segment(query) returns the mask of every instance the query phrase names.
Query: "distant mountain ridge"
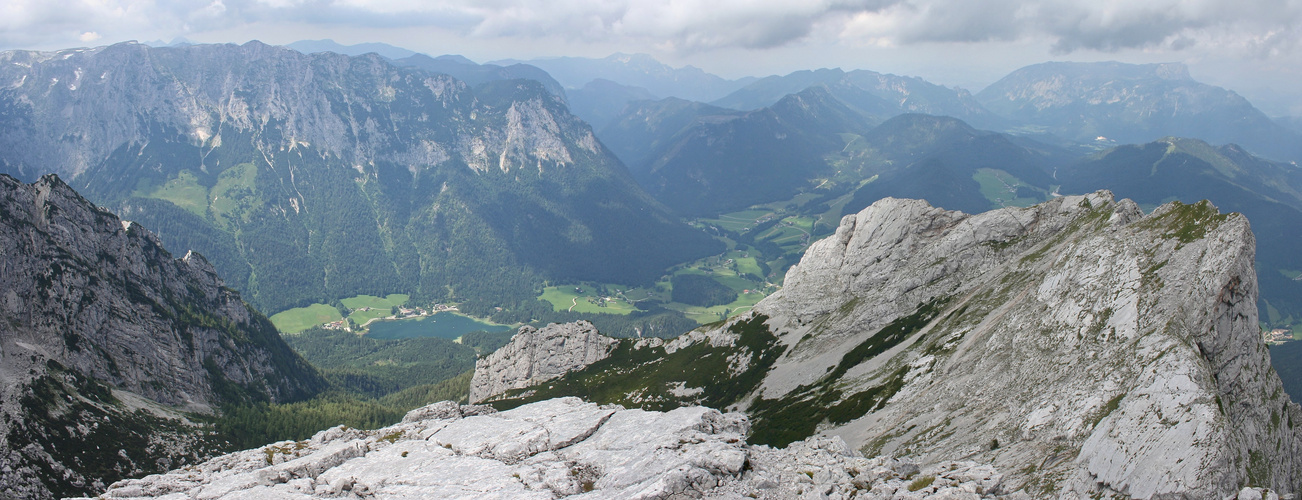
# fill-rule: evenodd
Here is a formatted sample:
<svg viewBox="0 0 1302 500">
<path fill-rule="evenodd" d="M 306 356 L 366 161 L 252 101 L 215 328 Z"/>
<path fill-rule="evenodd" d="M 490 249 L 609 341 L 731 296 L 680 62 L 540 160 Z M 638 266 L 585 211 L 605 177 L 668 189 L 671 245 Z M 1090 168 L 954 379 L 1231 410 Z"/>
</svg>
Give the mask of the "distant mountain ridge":
<svg viewBox="0 0 1302 500">
<path fill-rule="evenodd" d="M 822 87 L 813 87 L 798 94 L 790 95 L 771 107 L 749 112 L 659 118 L 636 111 L 628 112 L 617 126 L 636 131 L 634 122 L 649 123 L 656 131 L 658 148 L 641 162 L 630 166 L 634 176 L 651 195 L 682 214 L 700 216 L 741 209 L 754 204 L 787 198 L 794 195 L 814 177 L 831 173 L 831 168 L 822 157 L 845 146 L 838 133 L 868 129 L 869 119 L 834 97 Z M 681 110 L 687 113 L 712 113 L 719 108 L 689 107 Z"/>
<path fill-rule="evenodd" d="M 615 123 L 598 133 L 627 164 L 647 190 L 667 204 L 698 216 L 745 209 L 748 205 L 785 204 L 797 213 L 827 220 L 858 211 L 885 197 L 919 198 L 948 209 L 977 213 L 1002 206 L 1023 206 L 1047 200 L 1054 195 L 1109 189 L 1151 208 L 1174 199 L 1191 203 L 1208 198 L 1222 207 L 1248 215 L 1258 236 L 1259 279 L 1262 287 L 1261 318 L 1270 325 L 1288 326 L 1302 321 L 1302 281 L 1293 280 L 1302 270 L 1297 227 L 1302 227 L 1302 170 L 1291 164 L 1265 160 L 1236 145 L 1213 146 L 1197 139 L 1166 138 L 1146 144 L 1118 146 L 1089 155 L 1013 135 L 979 130 L 953 117 L 903 113 L 876 125 L 869 117 L 855 125 L 836 119 L 801 120 L 801 106 L 772 107 L 746 113 L 685 101 L 666 100 L 632 105 Z M 785 99 L 821 95 L 823 104 L 864 114 L 875 100 L 851 107 L 840 93 L 821 83 Z M 793 201 L 797 191 L 827 203 Z M 766 116 L 775 117 L 769 127 L 747 126 Z M 1175 70 L 1167 76 L 1184 81 L 1184 74 Z M 765 150 L 786 142 L 779 153 Z M 829 215 L 827 202 L 841 208 Z M 729 182 L 744 177 L 746 183 Z"/>
<path fill-rule="evenodd" d="M 757 109 L 771 105 L 786 95 L 798 92 L 812 86 L 827 86 L 830 90 L 856 88 L 882 99 L 885 107 L 869 110 L 883 120 L 902 113 L 916 113 L 953 116 L 985 128 L 992 128 L 1001 124 L 1001 120 L 985 109 L 966 90 L 949 88 L 931 83 L 916 77 L 905 77 L 864 70 L 844 71 L 839 68 L 825 69 L 798 71 L 785 75 L 762 78 L 730 94 L 710 103 L 721 107 L 744 110 Z"/>
<path fill-rule="evenodd" d="M 1085 142 L 1101 137 L 1120 143 L 1144 143 L 1168 136 L 1195 137 L 1216 144 L 1237 143 L 1262 156 L 1289 161 L 1302 160 L 1302 134 L 1277 124 L 1239 95 L 1229 90 L 1201 83 L 1191 78 L 1183 64 L 1068 63 L 1050 62 L 1021 68 L 979 92 L 975 98 L 993 112 L 1067 138 Z"/>
<path fill-rule="evenodd" d="M 572 112 L 592 125 L 593 129 L 598 131 L 610 125 L 629 104 L 634 102 L 656 100 L 657 98 L 644 88 L 624 85 L 609 80 L 597 78 L 587 83 L 582 88 L 570 89 L 566 92 Z"/>
<path fill-rule="evenodd" d="M 351 45 L 343 45 L 328 39 L 323 40 L 306 40 L 290 43 L 286 47 L 308 54 L 328 52 L 351 56 L 359 56 L 374 52 L 400 66 L 411 66 L 434 72 L 447 74 L 472 86 L 491 81 L 511 79 L 528 79 L 538 81 L 554 95 L 564 100 L 565 92 L 561 85 L 543 70 L 524 64 L 514 64 L 505 67 L 491 64 L 480 65 L 469 59 L 459 55 L 442 55 L 433 57 L 403 48 L 381 43 L 366 43 Z"/>
<path fill-rule="evenodd" d="M 28 178 L 53 170 L 94 199 L 156 229 L 170 247 L 199 249 L 253 304 L 270 311 L 364 293 L 410 293 L 422 299 L 457 300 L 481 312 L 535 298 L 544 279 L 637 283 L 653 281 L 669 265 L 717 252 L 719 245 L 704 234 L 687 227 L 640 190 L 624 168 L 558 98 L 531 80 L 491 80 L 474 87 L 448 76 L 394 64 L 378 56 L 308 55 L 255 42 L 242 45 L 206 45 L 161 49 L 132 44 L 56 52 L 0 52 L 0 80 L 8 84 L 0 97 L 0 171 Z"/>
<path fill-rule="evenodd" d="M 362 43 L 350 45 L 341 44 L 331 39 L 323 39 L 319 40 L 302 40 L 290 43 L 283 46 L 308 54 L 323 52 L 332 52 L 343 55 L 358 56 L 373 52 L 388 59 L 400 59 L 419 54 L 414 51 L 384 43 Z"/>
<path fill-rule="evenodd" d="M 723 96 L 751 82 L 753 78 L 730 80 L 711 74 L 692 66 L 673 68 L 658 61 L 646 54 L 628 54 L 616 53 L 604 58 L 563 57 L 526 60 L 504 59 L 489 64 L 528 64 L 542 68 L 568 88 L 582 88 L 593 80 L 602 79 L 628 86 L 642 88 L 659 98 L 674 97 L 697 101 L 709 101 Z"/>
</svg>

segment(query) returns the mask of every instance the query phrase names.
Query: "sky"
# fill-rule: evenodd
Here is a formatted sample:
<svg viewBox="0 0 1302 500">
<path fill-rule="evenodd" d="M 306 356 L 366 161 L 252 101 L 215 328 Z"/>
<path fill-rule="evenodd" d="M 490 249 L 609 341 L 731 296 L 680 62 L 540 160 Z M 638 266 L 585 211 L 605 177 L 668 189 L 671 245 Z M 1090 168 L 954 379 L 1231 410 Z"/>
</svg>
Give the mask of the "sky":
<svg viewBox="0 0 1302 500">
<path fill-rule="evenodd" d="M 0 4 L 0 49 L 47 50 L 104 45 L 129 40 L 146 41 L 183 39 L 200 43 L 242 43 L 254 39 L 273 44 L 329 38 L 344 44 L 382 42 L 433 55 L 460 54 L 477 61 L 565 56 L 603 57 L 615 52 L 647 53 L 672 66 L 692 65 L 727 78 L 788 73 L 795 70 L 836 67 L 902 74 L 977 91 L 1021 66 L 1048 61 L 1184 62 L 1195 79 L 1235 90 L 1271 115 L 1302 116 L 1302 0 L 769 0 L 47 0 L 3 0 Z"/>
</svg>

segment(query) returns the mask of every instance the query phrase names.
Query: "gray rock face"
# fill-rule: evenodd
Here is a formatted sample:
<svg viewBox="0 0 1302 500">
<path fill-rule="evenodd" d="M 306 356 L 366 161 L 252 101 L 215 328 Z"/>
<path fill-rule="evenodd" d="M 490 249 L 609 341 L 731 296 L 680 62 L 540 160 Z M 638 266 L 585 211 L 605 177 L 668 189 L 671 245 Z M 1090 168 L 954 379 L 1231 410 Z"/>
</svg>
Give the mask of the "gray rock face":
<svg viewBox="0 0 1302 500">
<path fill-rule="evenodd" d="M 402 78 L 387 60 L 373 55 L 352 58 L 335 54 L 303 55 L 288 49 L 254 42 L 241 46 L 213 45 L 163 50 L 133 43 L 54 52 L 0 51 L 0 83 L 13 94 L 6 100 L 27 118 L 22 125 L 0 129 L 0 144 L 8 148 L 5 159 L 16 170 L 30 175 L 58 165 L 60 174 L 74 179 L 124 145 L 139 145 L 149 140 L 155 127 L 166 127 L 211 150 L 242 134 L 264 134 L 269 142 L 279 138 L 284 144 L 265 144 L 268 155 L 283 147 L 310 146 L 357 166 L 387 161 L 425 169 L 455 157 L 476 170 L 558 167 L 571 162 L 574 143 L 594 154 L 599 148 L 590 131 L 583 129 L 578 137 L 560 137 L 573 131 L 561 130 L 539 100 L 511 103 L 506 123 L 453 137 L 406 137 L 392 129 L 395 124 L 380 125 L 371 110 L 405 98 L 395 94 Z M 419 83 L 428 93 L 419 97 L 459 111 L 457 102 L 466 97 L 466 84 L 447 75 L 425 74 Z M 356 112 L 337 114 L 332 97 L 360 107 Z M 369 78 L 368 88 L 346 88 L 339 82 L 348 78 Z M 79 120 L 52 119 L 61 116 L 78 116 Z"/>
<path fill-rule="evenodd" d="M 618 340 L 599 334 L 595 326 L 585 320 L 573 323 L 551 324 L 539 329 L 527 326 L 521 328 L 508 344 L 495 352 L 477 361 L 470 388 L 469 399 L 471 403 L 480 403 L 509 390 L 524 388 L 559 377 L 571 371 L 584 367 L 607 357 L 618 344 Z"/>
<path fill-rule="evenodd" d="M 1296 492 L 1300 482 L 1296 422 L 1302 422 L 1299 407 L 1288 400 L 1271 366 L 1257 324 L 1254 240 L 1245 217 L 1219 213 L 1206 202 L 1194 205 L 1167 204 L 1145 217 L 1129 199 L 1115 203 L 1107 192 L 1081 197 L 1063 197 L 1028 209 L 1004 209 L 973 216 L 933 208 L 920 201 L 887 199 L 843 220 L 835 235 L 813 245 L 800 264 L 789 271 L 784 288 L 755 307 L 793 347 L 762 383 L 763 397 L 803 399 L 801 385 L 817 384 L 835 366 L 848 367 L 835 383 L 845 392 L 840 401 L 888 387 L 883 400 L 860 408 L 867 413 L 846 423 L 822 422 L 819 432 L 839 436 L 864 451 L 931 461 L 951 457 L 973 457 L 1008 471 L 1009 487 L 1087 495 L 1228 497 L 1246 484 Z M 846 353 L 876 345 L 880 354 L 846 364 Z"/>
<path fill-rule="evenodd" d="M 769 499 L 877 497 L 918 498 L 984 498 L 1001 493 L 1002 476 L 992 467 L 971 462 L 950 462 L 927 466 L 889 459 L 864 459 L 836 438 L 811 438 L 781 450 L 743 443 L 749 424 L 743 415 L 689 406 L 662 413 L 585 403 L 576 398 L 559 398 L 526 405 L 498 414 L 485 407 L 459 406 L 446 401 L 413 411 L 402 423 L 372 432 L 332 427 L 302 442 L 283 442 L 219 457 L 197 466 L 115 484 L 99 498 L 144 498 L 275 499 L 338 497 L 477 499 L 490 498 L 535 499 L 574 498 L 596 499 L 731 498 L 765 498 Z"/>
<path fill-rule="evenodd" d="M 125 475 L 170 467 L 179 456 L 202 454 L 201 432 L 172 411 L 210 412 L 217 403 L 242 396 L 277 401 L 306 397 L 323 385 L 317 373 L 282 342 L 270 322 L 226 288 L 205 259 L 195 252 L 174 260 L 152 233 L 89 203 L 53 175 L 28 186 L 0 174 L 0 352 L 0 492 L 2 497 L 42 497 L 94 490 Z M 103 443 L 89 451 L 83 442 Z"/>
</svg>

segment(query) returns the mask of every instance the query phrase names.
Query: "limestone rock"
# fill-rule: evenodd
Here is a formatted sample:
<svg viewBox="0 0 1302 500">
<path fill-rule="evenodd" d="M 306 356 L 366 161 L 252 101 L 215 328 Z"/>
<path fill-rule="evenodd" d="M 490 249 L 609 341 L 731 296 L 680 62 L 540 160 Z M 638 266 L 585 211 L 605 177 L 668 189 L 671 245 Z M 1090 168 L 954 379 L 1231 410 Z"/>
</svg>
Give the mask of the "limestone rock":
<svg viewBox="0 0 1302 500">
<path fill-rule="evenodd" d="M 600 334 L 591 323 L 583 321 L 573 323 L 551 324 L 540 329 L 527 326 L 521 328 L 508 344 L 495 352 L 477 361 L 469 395 L 470 402 L 478 403 L 510 390 L 528 387 L 560 376 L 570 371 L 584 367 L 607 357 L 618 344 L 618 340 Z"/>
<path fill-rule="evenodd" d="M 815 244 L 788 274 L 784 289 L 754 307 L 793 347 L 765 378 L 761 394 L 791 404 L 820 394 L 806 387 L 835 384 L 843 395 L 823 404 L 841 408 L 857 403 L 858 412 L 821 422 L 819 433 L 840 436 L 870 454 L 881 453 L 932 462 L 963 456 L 990 462 L 1006 472 L 1006 486 L 1031 492 L 1061 491 L 1072 496 L 1098 495 L 1228 497 L 1249 484 L 1292 493 L 1302 484 L 1296 427 L 1302 415 L 1284 394 L 1258 333 L 1253 234 L 1240 214 L 1220 214 L 1209 203 L 1164 205 L 1146 216 L 1129 200 L 1114 201 L 1108 192 L 1062 197 L 1031 208 L 1009 208 L 976 215 L 940 210 L 920 201 L 887 199 L 843 220 L 835 235 Z M 751 411 L 760 429 L 776 412 Z M 846 361 L 857 349 L 874 355 Z"/>
<path fill-rule="evenodd" d="M 1001 493 L 1001 474 L 990 466 L 969 462 L 949 462 L 923 467 L 886 458 L 864 459 L 837 438 L 812 438 L 782 449 L 744 444 L 749 421 L 742 415 L 698 407 L 685 407 L 662 413 L 586 403 L 576 398 L 558 398 L 503 411 L 443 402 L 413 411 L 400 424 L 373 431 L 338 428 L 324 430 L 306 441 L 277 443 L 220 457 L 193 467 L 116 483 L 98 498 L 277 499 L 339 497 L 474 499 L 552 499 L 762 498 L 769 499 L 870 497 L 895 494 L 897 498 L 989 498 Z"/>
</svg>

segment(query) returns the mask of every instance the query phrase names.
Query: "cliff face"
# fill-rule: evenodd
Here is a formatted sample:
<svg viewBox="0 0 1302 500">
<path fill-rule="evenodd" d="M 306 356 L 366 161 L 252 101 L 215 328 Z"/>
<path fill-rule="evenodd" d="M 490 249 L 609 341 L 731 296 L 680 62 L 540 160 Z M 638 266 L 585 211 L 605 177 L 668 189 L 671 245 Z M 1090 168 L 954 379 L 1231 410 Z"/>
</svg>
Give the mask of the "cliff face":
<svg viewBox="0 0 1302 500">
<path fill-rule="evenodd" d="M 589 365 L 607 357 L 619 342 L 615 339 L 599 334 L 595 326 L 585 320 L 573 323 L 548 325 L 541 329 L 525 326 L 513 337 L 510 343 L 487 356 L 477 361 L 468 399 L 472 403 L 481 402 L 512 389 L 522 389 L 563 375 L 569 371 Z"/>
<path fill-rule="evenodd" d="M 46 176 L 30 186 L 0 174 L 0 338 L 0 414 L 0 492 L 3 496 L 38 497 L 92 490 L 125 475 L 166 468 L 179 458 L 204 454 L 203 432 L 183 419 L 178 411 L 208 413 L 221 402 L 294 400 L 309 396 L 325 385 L 314 370 L 284 344 L 269 321 L 225 287 L 208 262 L 196 252 L 175 260 L 149 231 L 87 202 L 55 176 Z M 97 450 L 88 450 L 87 443 L 98 443 Z"/>
</svg>

